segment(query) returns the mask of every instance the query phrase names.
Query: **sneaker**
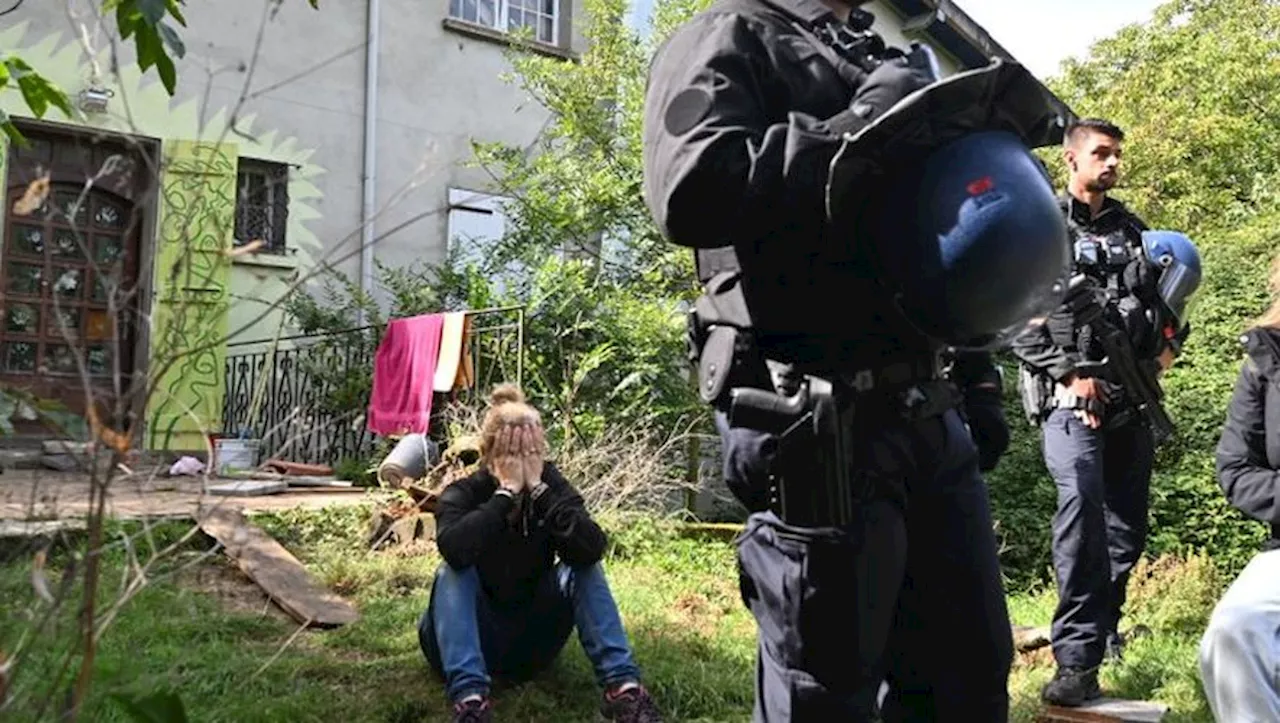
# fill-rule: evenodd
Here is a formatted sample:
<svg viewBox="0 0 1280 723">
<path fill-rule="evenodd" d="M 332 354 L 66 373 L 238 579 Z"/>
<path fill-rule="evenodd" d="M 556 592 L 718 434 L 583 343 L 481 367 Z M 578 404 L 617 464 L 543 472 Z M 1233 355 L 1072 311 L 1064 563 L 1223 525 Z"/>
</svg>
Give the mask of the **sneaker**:
<svg viewBox="0 0 1280 723">
<path fill-rule="evenodd" d="M 1048 704 L 1065 707 L 1079 707 L 1090 701 L 1101 697 L 1102 693 L 1098 682 L 1096 669 L 1084 669 L 1068 667 L 1059 667 L 1054 677 L 1042 690 L 1041 695 L 1042 701 Z"/>
<path fill-rule="evenodd" d="M 637 684 L 612 687 L 604 693 L 600 714 L 607 720 L 617 723 L 662 723 L 662 718 L 654 702 L 645 688 Z"/>
<path fill-rule="evenodd" d="M 460 701 L 454 705 L 454 712 L 453 723 L 492 723 L 492 704 L 489 698 L 485 697 L 473 696 Z"/>
</svg>

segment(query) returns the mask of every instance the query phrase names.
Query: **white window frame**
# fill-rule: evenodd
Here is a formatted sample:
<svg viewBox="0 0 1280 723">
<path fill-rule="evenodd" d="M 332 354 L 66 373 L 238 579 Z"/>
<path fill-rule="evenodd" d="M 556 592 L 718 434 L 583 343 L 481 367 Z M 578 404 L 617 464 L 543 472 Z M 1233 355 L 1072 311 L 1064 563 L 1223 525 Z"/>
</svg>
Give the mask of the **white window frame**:
<svg viewBox="0 0 1280 723">
<path fill-rule="evenodd" d="M 476 19 L 465 18 L 462 13 L 454 13 L 455 5 L 460 6 L 466 0 L 450 0 L 449 7 L 449 17 L 457 20 L 504 33 L 511 32 L 509 26 L 509 6 L 512 0 L 474 0 L 477 6 Z M 560 15 L 562 0 L 552 0 L 551 27 L 551 36 L 548 40 L 539 37 L 540 31 L 535 28 L 534 37 L 535 41 L 550 46 L 560 46 Z M 488 1 L 494 5 L 494 21 L 493 25 L 483 22 L 480 18 L 479 5 Z M 533 12 L 540 20 L 549 17 L 539 9 Z M 545 0 L 535 0 L 540 4 Z M 527 12 L 522 7 L 522 12 Z M 528 0 L 518 0 L 523 2 Z"/>
<path fill-rule="evenodd" d="M 484 245 L 498 243 L 505 233 L 507 220 L 502 207 L 513 200 L 507 197 L 456 187 L 448 187 L 447 248 L 451 253 L 456 243 L 464 244 L 458 262 L 464 267 L 468 260 L 480 261 L 485 252 Z M 490 226 L 489 234 L 467 234 L 461 227 L 477 225 Z"/>
</svg>

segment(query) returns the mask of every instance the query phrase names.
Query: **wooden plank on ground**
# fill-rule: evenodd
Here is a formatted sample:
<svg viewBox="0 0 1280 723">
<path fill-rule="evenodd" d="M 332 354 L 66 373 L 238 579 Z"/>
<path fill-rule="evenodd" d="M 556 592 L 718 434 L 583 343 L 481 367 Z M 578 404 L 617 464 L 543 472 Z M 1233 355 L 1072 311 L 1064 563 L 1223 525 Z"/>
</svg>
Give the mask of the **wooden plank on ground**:
<svg viewBox="0 0 1280 723">
<path fill-rule="evenodd" d="M 1046 706 L 1037 719 L 1037 723 L 1159 723 L 1168 711 L 1168 706 L 1148 701 L 1126 700 L 1111 698 L 1102 698 L 1078 708 L 1065 708 L 1053 706 Z"/>
<path fill-rule="evenodd" d="M 207 485 L 206 492 L 211 495 L 228 496 L 258 496 L 278 494 L 287 490 L 288 484 L 283 481 L 270 481 L 247 480 Z"/>
<path fill-rule="evenodd" d="M 44 536 L 66 531 L 82 531 L 86 529 L 86 522 L 82 519 L 60 519 L 56 520 L 0 520 L 0 538 L 24 538 Z"/>
<path fill-rule="evenodd" d="M 682 537 L 696 539 L 707 539 L 730 542 L 743 530 L 744 525 L 733 523 L 685 523 L 678 526 L 678 532 Z"/>
<path fill-rule="evenodd" d="M 359 615 L 352 604 L 319 584 L 292 554 L 260 528 L 248 522 L 240 510 L 217 507 L 199 512 L 198 523 L 201 529 L 222 544 L 227 554 L 236 561 L 242 571 L 263 589 L 272 600 L 300 623 L 324 627 L 340 626 L 356 621 Z"/>
</svg>

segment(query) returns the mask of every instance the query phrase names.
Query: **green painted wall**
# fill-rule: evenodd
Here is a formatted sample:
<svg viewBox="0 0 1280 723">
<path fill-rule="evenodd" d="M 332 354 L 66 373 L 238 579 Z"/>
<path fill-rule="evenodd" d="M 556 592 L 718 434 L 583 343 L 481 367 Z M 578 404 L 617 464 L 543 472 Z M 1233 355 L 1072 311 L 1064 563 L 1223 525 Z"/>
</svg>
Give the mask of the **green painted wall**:
<svg viewBox="0 0 1280 723">
<path fill-rule="evenodd" d="M 320 257 L 322 244 L 306 223 L 321 216 L 314 206 L 322 195 L 313 180 L 325 170 L 309 160 L 315 152 L 292 137 L 282 138 L 271 128 L 255 127 L 256 116 L 239 111 L 233 131 L 228 120 L 233 109 L 204 109 L 208 117 L 201 117 L 200 78 L 180 87 L 191 88 L 189 97 L 170 98 L 153 75 L 144 80 L 136 64 L 122 67 L 118 78 L 94 70 L 111 67 L 106 52 L 92 62 L 68 33 L 31 37 L 26 22 L 0 30 L 0 48 L 17 53 L 72 95 L 72 100 L 95 74 L 114 94 L 107 113 L 66 118 L 52 108 L 45 121 L 129 134 L 160 145 L 162 152 L 158 203 L 150 249 L 151 267 L 140 269 L 140 278 L 151 279 L 151 355 L 153 378 L 159 380 L 148 407 L 145 440 L 150 449 L 202 450 L 204 430 L 219 432 L 225 378 L 226 343 L 273 338 L 281 324 L 281 314 L 272 308 L 296 278 Z M 237 156 L 290 164 L 287 245 L 294 252 L 286 256 L 259 255 L 230 258 L 223 252 L 231 249 Z M 30 116 L 18 93 L 0 93 L 0 109 L 19 119 Z M 192 262 L 174 275 L 174 261 L 182 255 Z M 176 356 L 174 365 L 156 365 L 159 360 Z"/>
<path fill-rule="evenodd" d="M 157 290 L 152 320 L 151 352 L 151 376 L 156 386 L 147 411 L 147 448 L 155 450 L 196 450 L 204 446 L 209 419 L 220 419 L 225 385 L 225 363 L 231 262 L 226 252 L 232 245 L 236 184 L 236 145 L 170 140 L 164 144 L 158 248 L 156 264 Z"/>
</svg>

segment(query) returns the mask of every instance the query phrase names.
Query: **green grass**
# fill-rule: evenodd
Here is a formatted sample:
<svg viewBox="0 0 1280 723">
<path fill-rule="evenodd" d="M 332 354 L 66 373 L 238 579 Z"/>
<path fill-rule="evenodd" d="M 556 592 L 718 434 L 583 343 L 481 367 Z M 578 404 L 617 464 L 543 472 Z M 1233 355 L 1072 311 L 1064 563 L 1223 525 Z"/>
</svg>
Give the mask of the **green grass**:
<svg viewBox="0 0 1280 723">
<path fill-rule="evenodd" d="M 178 577 L 160 580 L 141 590 L 102 639 L 90 703 L 81 719 L 107 723 L 127 720 L 106 696 L 170 690 L 179 693 L 193 721 L 336 721 L 393 723 L 448 720 L 441 684 L 428 670 L 417 647 L 416 622 L 425 605 L 437 558 L 432 552 L 407 555 L 363 552 L 364 511 L 295 512 L 256 518 L 326 584 L 357 602 L 361 620 L 336 631 L 305 631 L 279 652 L 297 629 L 291 621 L 264 608 L 255 588 L 218 554 Z M 613 545 L 605 567 L 647 683 L 670 721 L 749 721 L 754 667 L 754 625 L 739 599 L 730 543 L 680 538 L 670 528 L 649 519 L 610 523 Z M 1221 585 L 1204 559 L 1177 564 L 1162 562 L 1138 571 L 1130 619 L 1152 627 L 1156 635 L 1133 643 L 1124 663 L 1105 668 L 1103 685 L 1123 697 L 1154 698 L 1173 706 L 1169 721 L 1210 721 L 1196 679 L 1195 656 L 1199 630 Z M 600 696 L 581 648 L 572 640 L 554 667 L 529 685 L 495 690 L 499 721 L 593 721 Z M 25 704 L 47 691 L 75 629 L 66 615 L 56 629 L 47 631 L 17 669 L 10 689 L 14 700 Z M 32 591 L 30 555 L 0 566 L 0 651 L 11 651 L 37 605 Z M 1046 651 L 1019 657 L 1010 682 L 1016 721 L 1032 721 L 1037 691 L 1053 670 Z M 1052 614 L 1054 593 L 1034 590 L 1009 598 L 1014 622 L 1043 626 Z M 117 550 L 106 556 L 106 600 L 118 589 L 123 555 Z M 210 543 L 204 539 L 166 563 L 169 568 L 191 560 Z M 5 721 L 33 720 L 29 704 L 0 714 Z M 49 575 L 54 586 L 64 558 L 54 556 Z M 183 528 L 170 525 L 159 536 L 172 540 Z"/>
</svg>

